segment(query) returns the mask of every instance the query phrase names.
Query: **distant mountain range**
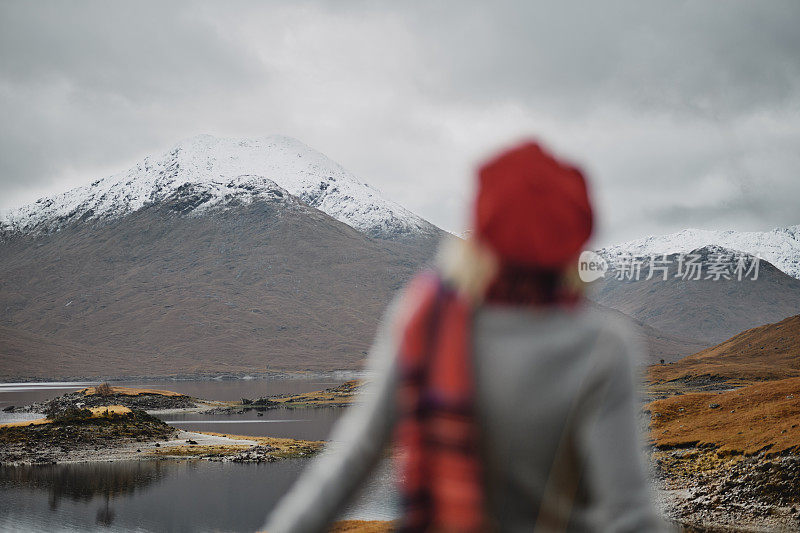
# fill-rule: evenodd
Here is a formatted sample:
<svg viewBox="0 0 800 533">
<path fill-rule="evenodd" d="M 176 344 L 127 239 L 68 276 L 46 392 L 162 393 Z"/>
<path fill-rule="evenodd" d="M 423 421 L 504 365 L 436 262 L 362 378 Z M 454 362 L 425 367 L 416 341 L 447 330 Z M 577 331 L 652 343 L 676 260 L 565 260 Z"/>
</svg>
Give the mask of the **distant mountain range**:
<svg viewBox="0 0 800 533">
<path fill-rule="evenodd" d="M 199 216 L 209 211 L 241 206 L 273 196 L 276 185 L 301 201 L 370 236 L 389 239 L 437 236 L 441 230 L 407 209 L 383 197 L 380 192 L 360 180 L 330 159 L 293 138 L 282 136 L 272 136 L 259 139 L 232 139 L 202 135 L 181 142 L 166 153 L 146 158 L 128 170 L 11 211 L 0 218 L 0 235 L 52 233 L 75 222 L 95 222 L 116 219 L 148 206 L 158 204 L 178 193 L 185 197 L 184 212 Z"/>
<path fill-rule="evenodd" d="M 647 352 L 642 360 L 637 362 L 642 365 L 656 364 L 663 360 L 665 362 L 673 362 L 707 348 L 710 343 L 689 338 L 684 335 L 670 335 L 640 320 L 634 318 L 616 309 L 594 302 L 590 301 L 590 305 L 606 313 L 618 316 L 634 324 L 633 332 L 639 345 L 645 348 Z"/>
<path fill-rule="evenodd" d="M 205 136 L 185 141 L 159 158 L 147 158 L 130 170 L 16 210 L 4 219 L 0 255 L 0 375 L 8 378 L 155 375 L 314 369 L 358 369 L 372 340 L 376 325 L 389 299 L 432 255 L 443 231 L 382 196 L 324 156 L 291 139 L 277 136 L 255 141 L 215 139 Z"/>
<path fill-rule="evenodd" d="M 689 229 L 668 235 L 648 237 L 597 250 L 612 268 L 606 276 L 592 284 L 591 297 L 601 304 L 620 311 L 665 336 L 684 340 L 694 347 L 697 343 L 714 344 L 746 329 L 783 319 L 797 313 L 800 308 L 800 225 L 763 232 L 717 231 Z M 707 270 L 700 280 L 682 279 L 678 271 L 681 254 L 695 254 L 706 267 L 719 258 L 727 258 L 732 270 L 737 256 L 744 258 L 750 266 L 753 257 L 759 257 L 758 280 L 709 279 Z M 618 272 L 623 263 L 635 258 L 642 260 L 642 274 L 639 280 L 617 279 L 611 272 Z M 651 257 L 657 261 L 666 259 L 669 269 L 666 281 L 660 273 L 646 280 Z M 668 349 L 664 360 L 673 360 Z"/>
<path fill-rule="evenodd" d="M 743 252 L 766 260 L 774 266 L 792 277 L 800 279 L 800 224 L 763 232 L 716 231 L 697 229 L 687 229 L 676 233 L 659 236 L 651 236 L 604 248 L 597 251 L 611 262 L 615 262 L 620 256 L 627 255 L 642 257 L 658 254 L 666 254 L 687 253 L 693 250 L 709 246 L 716 246 L 730 250 Z"/>
<path fill-rule="evenodd" d="M 731 385 L 753 382 L 782 379 L 800 376 L 800 315 L 795 315 L 778 322 L 763 325 L 743 331 L 717 345 L 708 348 L 670 365 L 660 365 L 650 368 L 650 379 L 655 382 L 662 382 L 679 379 L 689 382 L 700 382 L 704 380 L 719 385 L 729 381 Z"/>
<path fill-rule="evenodd" d="M 0 221 L 0 379 L 165 375 L 276 370 L 327 370 L 360 368 L 379 319 L 392 294 L 431 258 L 444 231 L 387 198 L 331 160 L 294 139 L 278 136 L 252 140 L 202 136 L 184 141 L 162 155 L 146 158 L 129 170 L 8 212 Z M 689 251 L 702 241 L 699 252 L 707 255 L 716 246 L 724 245 L 763 257 L 758 281 L 687 281 L 674 278 L 674 269 L 669 280 L 620 281 L 610 277 L 594 282 L 589 295 L 600 305 L 632 317 L 650 351 L 648 362 L 673 361 L 701 350 L 740 331 L 797 314 L 800 304 L 800 280 L 787 274 L 797 275 L 797 226 L 762 234 L 689 230 L 671 236 L 650 238 L 600 250 L 612 264 L 625 254 L 645 255 Z"/>
<path fill-rule="evenodd" d="M 760 260 L 757 279 L 748 278 L 739 280 L 735 277 L 715 279 L 704 273 L 701 279 L 683 279 L 679 274 L 679 254 L 669 254 L 666 259 L 666 281 L 661 271 L 648 280 L 646 267 L 638 279 L 622 279 L 609 275 L 594 282 L 590 286 L 589 297 L 602 305 L 618 310 L 668 336 L 710 344 L 718 343 L 743 330 L 782 319 L 795 314 L 800 310 L 800 280 L 786 274 L 765 260 Z M 706 267 L 723 249 L 713 246 L 706 246 L 692 251 Z"/>
</svg>

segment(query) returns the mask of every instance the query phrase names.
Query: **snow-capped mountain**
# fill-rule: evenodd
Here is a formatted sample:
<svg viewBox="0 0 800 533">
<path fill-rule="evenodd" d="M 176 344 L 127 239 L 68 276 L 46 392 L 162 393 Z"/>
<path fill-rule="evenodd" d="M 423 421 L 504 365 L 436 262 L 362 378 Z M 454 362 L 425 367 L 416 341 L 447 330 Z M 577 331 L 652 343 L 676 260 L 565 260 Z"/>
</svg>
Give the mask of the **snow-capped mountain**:
<svg viewBox="0 0 800 533">
<path fill-rule="evenodd" d="M 119 217 L 164 200 L 184 188 L 202 189 L 202 194 L 196 197 L 191 211 L 195 214 L 232 205 L 248 204 L 262 197 L 273 197 L 276 185 L 307 204 L 360 231 L 374 237 L 389 238 L 436 234 L 438 228 L 401 206 L 385 198 L 375 189 L 364 183 L 332 160 L 295 139 L 278 135 L 255 139 L 218 138 L 208 135 L 202 135 L 181 142 L 167 153 L 154 157 L 147 157 L 131 169 L 13 210 L 0 217 L 0 230 L 7 232 L 50 233 L 78 220 L 100 220 Z"/>
<path fill-rule="evenodd" d="M 637 257 L 644 257 L 657 254 L 687 253 L 706 246 L 715 246 L 760 257 L 792 277 L 800 279 L 800 224 L 784 228 L 778 228 L 765 232 L 716 231 L 697 229 L 687 229 L 676 233 L 660 236 L 652 236 L 604 248 L 597 251 L 611 263 L 615 263 L 617 258 L 623 255 L 631 255 Z"/>
</svg>

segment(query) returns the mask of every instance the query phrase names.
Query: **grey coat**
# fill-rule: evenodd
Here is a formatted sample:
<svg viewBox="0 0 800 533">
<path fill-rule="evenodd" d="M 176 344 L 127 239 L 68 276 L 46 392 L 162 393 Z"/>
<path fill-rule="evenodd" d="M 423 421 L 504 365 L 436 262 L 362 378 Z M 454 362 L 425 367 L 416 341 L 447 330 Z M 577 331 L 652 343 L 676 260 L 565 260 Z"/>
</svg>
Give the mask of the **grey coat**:
<svg viewBox="0 0 800 533">
<path fill-rule="evenodd" d="M 475 312 L 473 340 L 478 416 L 482 437 L 489 514 L 500 531 L 572 531 L 647 532 L 665 529 L 652 506 L 650 490 L 644 471 L 636 420 L 634 362 L 639 354 L 626 324 L 597 311 L 529 310 L 484 306 Z M 323 531 L 326 524 L 335 518 L 381 456 L 392 435 L 395 419 L 396 347 L 390 311 L 370 354 L 374 377 L 358 405 L 345 414 L 332 433 L 333 444 L 306 471 L 269 518 L 264 528 L 270 533 Z"/>
</svg>

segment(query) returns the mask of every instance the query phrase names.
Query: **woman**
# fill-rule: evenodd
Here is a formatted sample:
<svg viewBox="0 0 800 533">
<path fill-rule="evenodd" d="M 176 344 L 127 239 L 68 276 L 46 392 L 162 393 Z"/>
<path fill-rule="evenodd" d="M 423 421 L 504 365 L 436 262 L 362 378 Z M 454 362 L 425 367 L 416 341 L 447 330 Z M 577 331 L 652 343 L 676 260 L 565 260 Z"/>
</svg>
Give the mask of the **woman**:
<svg viewBox="0 0 800 533">
<path fill-rule="evenodd" d="M 435 270 L 418 275 L 389 311 L 370 355 L 375 376 L 359 406 L 351 410 L 335 428 L 331 441 L 344 444 L 325 453 L 303 476 L 275 510 L 265 527 L 270 533 L 320 531 L 334 519 L 395 437 L 403 512 L 399 528 L 411 531 L 657 531 L 663 528 L 651 504 L 637 439 L 633 367 L 636 352 L 626 325 L 584 307 L 576 275 L 577 257 L 592 232 L 592 211 L 581 172 L 553 157 L 529 141 L 507 151 L 480 167 L 471 240 L 445 243 Z"/>
</svg>

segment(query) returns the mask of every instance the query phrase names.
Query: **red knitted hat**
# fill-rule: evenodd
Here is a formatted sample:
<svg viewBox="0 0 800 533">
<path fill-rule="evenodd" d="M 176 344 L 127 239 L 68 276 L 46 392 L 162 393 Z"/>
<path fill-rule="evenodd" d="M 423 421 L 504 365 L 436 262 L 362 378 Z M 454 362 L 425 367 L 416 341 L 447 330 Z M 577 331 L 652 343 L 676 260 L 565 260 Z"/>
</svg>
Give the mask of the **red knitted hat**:
<svg viewBox="0 0 800 533">
<path fill-rule="evenodd" d="M 593 222 L 592 210 L 585 181 L 580 171 L 568 164 L 558 161 L 534 142 L 525 142 L 491 159 L 479 169 L 479 183 L 474 214 L 474 227 L 477 239 L 486 244 L 506 263 L 538 268 L 560 269 L 576 256 L 591 234 Z"/>
</svg>

